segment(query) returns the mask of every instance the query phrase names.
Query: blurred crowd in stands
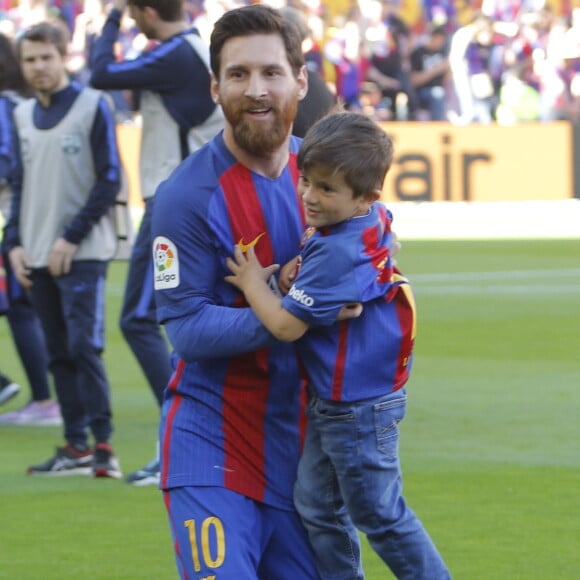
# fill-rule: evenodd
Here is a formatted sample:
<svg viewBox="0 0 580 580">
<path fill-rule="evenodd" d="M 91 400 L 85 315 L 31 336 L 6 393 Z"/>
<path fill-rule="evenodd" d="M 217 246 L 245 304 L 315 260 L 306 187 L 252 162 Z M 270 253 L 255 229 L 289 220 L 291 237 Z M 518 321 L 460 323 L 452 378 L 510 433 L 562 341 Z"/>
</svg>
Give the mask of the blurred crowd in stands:
<svg viewBox="0 0 580 580">
<path fill-rule="evenodd" d="M 378 121 L 443 121 L 455 124 L 566 120 L 580 123 L 580 3 L 575 0 L 385 0 L 268 0 L 269 4 L 279 7 L 289 4 L 304 14 L 304 49 L 309 69 L 318 73 L 347 108 L 362 111 Z M 0 32 L 11 36 L 41 20 L 57 20 L 69 31 L 71 46 L 70 73 L 81 82 L 88 81 L 91 62 L 91 48 L 104 23 L 110 2 L 106 0 L 0 0 Z M 241 4 L 239 0 L 185 0 L 188 17 L 198 28 L 202 36 L 208 38 L 214 21 L 225 11 Z M 127 59 L 149 49 L 149 43 L 128 17 L 124 23 L 118 48 L 119 56 Z M 120 120 L 132 120 L 138 110 L 138 94 L 113 93 Z"/>
</svg>

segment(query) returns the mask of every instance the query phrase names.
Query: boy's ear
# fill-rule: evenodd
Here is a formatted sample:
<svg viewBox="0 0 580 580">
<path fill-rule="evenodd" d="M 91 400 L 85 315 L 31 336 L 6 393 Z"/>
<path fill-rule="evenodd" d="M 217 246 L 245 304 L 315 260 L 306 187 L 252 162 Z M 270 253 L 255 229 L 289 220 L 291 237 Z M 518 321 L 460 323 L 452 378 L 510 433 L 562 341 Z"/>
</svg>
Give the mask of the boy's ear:
<svg viewBox="0 0 580 580">
<path fill-rule="evenodd" d="M 362 210 L 368 211 L 374 202 L 380 198 L 380 190 L 376 189 L 369 192 L 364 193 L 360 198 L 359 205 L 359 209 L 364 209 Z"/>
</svg>

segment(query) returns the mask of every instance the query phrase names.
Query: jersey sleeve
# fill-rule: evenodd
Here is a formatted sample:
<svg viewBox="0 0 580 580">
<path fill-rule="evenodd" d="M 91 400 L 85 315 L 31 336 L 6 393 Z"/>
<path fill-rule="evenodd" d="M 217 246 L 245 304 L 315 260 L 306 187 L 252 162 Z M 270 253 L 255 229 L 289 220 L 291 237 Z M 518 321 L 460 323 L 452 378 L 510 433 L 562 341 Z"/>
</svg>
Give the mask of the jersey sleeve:
<svg viewBox="0 0 580 580">
<path fill-rule="evenodd" d="M 162 49 L 147 51 L 135 59 L 117 62 L 114 50 L 115 44 L 118 40 L 121 14 L 116 10 L 112 10 L 106 22 L 101 35 L 96 41 L 93 61 L 91 67 L 91 85 L 97 88 L 106 90 L 143 89 L 158 91 L 168 91 L 182 84 L 182 80 L 180 67 L 184 64 L 181 60 L 174 58 L 174 53 L 181 44 L 176 37 L 163 45 Z"/>
<path fill-rule="evenodd" d="M 217 289 L 227 284 L 223 281 L 223 268 L 220 255 L 207 219 L 208 206 L 211 202 L 211 191 L 217 184 L 192 184 L 193 174 L 190 170 L 192 156 L 166 181 L 162 183 L 155 195 L 152 228 L 155 294 L 159 322 L 165 325 L 169 338 L 179 357 L 186 361 L 201 359 L 232 356 L 257 350 L 267 345 L 274 340 L 248 307 L 240 308 L 226 302 Z"/>
<path fill-rule="evenodd" d="M 12 108 L 7 99 L 2 97 L 0 100 L 0 182 L 4 182 L 8 180 L 13 163 L 12 163 L 14 147 L 14 123 L 12 117 Z"/>
<path fill-rule="evenodd" d="M 12 154 L 11 167 L 9 173 L 9 182 L 11 190 L 11 203 L 9 213 L 4 227 L 2 243 L 2 250 L 7 253 L 13 248 L 21 244 L 19 224 L 22 198 L 22 182 L 23 174 L 21 152 L 20 141 L 16 129 L 13 133 L 14 141 L 12 147 Z"/>
<path fill-rule="evenodd" d="M 354 272 L 353 253 L 336 243 L 338 238 L 321 238 L 311 238 L 301 253 L 302 263 L 297 277 L 287 296 L 282 299 L 282 307 L 298 318 L 311 325 L 330 325 L 334 323 L 341 308 L 348 303 L 360 301 L 361 297 Z"/>
</svg>

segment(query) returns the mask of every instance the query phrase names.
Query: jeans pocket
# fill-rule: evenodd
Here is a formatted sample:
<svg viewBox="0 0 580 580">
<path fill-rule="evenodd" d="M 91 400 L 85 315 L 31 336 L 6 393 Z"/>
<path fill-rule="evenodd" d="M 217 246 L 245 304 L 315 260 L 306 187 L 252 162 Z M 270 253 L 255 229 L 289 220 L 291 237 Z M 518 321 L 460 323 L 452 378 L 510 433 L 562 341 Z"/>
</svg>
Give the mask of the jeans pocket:
<svg viewBox="0 0 580 580">
<path fill-rule="evenodd" d="M 377 446 L 377 450 L 390 460 L 394 460 L 398 457 L 399 443 L 399 429 L 398 425 L 405 415 L 406 400 L 405 396 L 392 401 L 386 401 L 379 403 L 374 406 L 374 416 Z"/>
<path fill-rule="evenodd" d="M 354 421 L 355 417 L 351 404 L 332 402 L 315 398 L 312 401 L 308 411 L 312 417 L 330 421 Z"/>
</svg>

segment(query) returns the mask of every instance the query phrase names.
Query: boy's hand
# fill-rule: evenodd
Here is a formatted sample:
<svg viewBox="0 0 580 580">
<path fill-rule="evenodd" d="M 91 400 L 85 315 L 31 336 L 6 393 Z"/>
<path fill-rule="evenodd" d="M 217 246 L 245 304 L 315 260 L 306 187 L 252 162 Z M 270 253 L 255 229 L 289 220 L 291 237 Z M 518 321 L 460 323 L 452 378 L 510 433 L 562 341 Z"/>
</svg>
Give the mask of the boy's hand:
<svg viewBox="0 0 580 580">
<path fill-rule="evenodd" d="M 226 281 L 240 289 L 243 292 L 252 285 L 258 283 L 265 283 L 279 268 L 278 263 L 267 267 L 262 267 L 255 254 L 254 248 L 250 247 L 245 254 L 237 244 L 234 249 L 234 254 L 232 258 L 227 258 L 226 263 L 232 274 L 225 277 Z"/>
</svg>

